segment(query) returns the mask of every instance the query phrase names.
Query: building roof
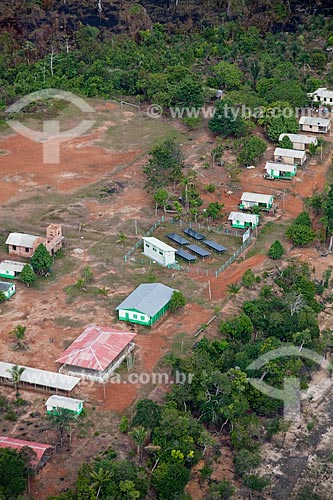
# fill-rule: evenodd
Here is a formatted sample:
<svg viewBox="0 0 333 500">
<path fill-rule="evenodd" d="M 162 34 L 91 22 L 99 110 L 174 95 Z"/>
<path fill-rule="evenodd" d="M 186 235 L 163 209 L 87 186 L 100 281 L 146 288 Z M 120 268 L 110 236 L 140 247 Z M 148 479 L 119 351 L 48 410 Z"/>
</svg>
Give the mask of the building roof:
<svg viewBox="0 0 333 500">
<path fill-rule="evenodd" d="M 240 212 L 231 212 L 229 215 L 228 220 L 236 220 L 242 222 L 258 223 L 259 216 L 255 214 L 246 213 Z"/>
<path fill-rule="evenodd" d="M 11 282 L 6 282 L 0 281 L 0 292 L 6 292 L 15 284 Z"/>
<path fill-rule="evenodd" d="M 115 310 L 124 309 L 134 309 L 145 314 L 147 314 L 152 317 L 162 309 L 170 300 L 175 290 L 160 283 L 151 283 L 147 284 L 140 284 Z"/>
<path fill-rule="evenodd" d="M 277 147 L 274 152 L 274 156 L 279 156 L 293 158 L 299 158 L 301 159 L 305 157 L 306 155 L 305 151 L 302 150 L 288 149 Z"/>
<path fill-rule="evenodd" d="M 142 239 L 149 244 L 151 244 L 155 246 L 161 250 L 161 251 L 168 252 L 174 252 L 177 250 L 160 240 L 154 237 L 143 237 Z"/>
<path fill-rule="evenodd" d="M 77 408 L 77 406 L 85 401 L 77 399 L 56 395 L 51 395 L 46 402 L 45 405 L 46 406 L 58 407 L 66 409 L 75 411 Z"/>
<path fill-rule="evenodd" d="M 241 201 L 255 202 L 266 203 L 270 203 L 273 197 L 272 195 L 261 194 L 248 192 L 244 192 L 241 197 Z"/>
<path fill-rule="evenodd" d="M 129 332 L 116 330 L 112 328 L 103 327 L 94 325 L 90 325 L 80 335 L 63 353 L 56 361 L 65 364 L 98 371 L 104 371 L 117 357 L 134 338 L 137 334 Z"/>
<path fill-rule="evenodd" d="M 296 166 L 291 164 L 287 164 L 279 162 L 266 162 L 265 169 L 266 170 L 277 170 L 285 172 L 293 172 L 296 170 Z"/>
<path fill-rule="evenodd" d="M 284 137 L 288 137 L 291 141 L 292 143 L 311 144 L 317 144 L 317 138 L 313 136 L 314 137 L 310 136 L 301 134 L 294 134 L 284 133 L 279 136 L 279 142 L 280 140 L 281 142 Z"/>
<path fill-rule="evenodd" d="M 299 120 L 299 124 L 302 125 L 315 125 L 324 127 L 328 127 L 330 122 L 330 119 L 321 118 L 317 117 L 312 117 L 302 116 Z"/>
<path fill-rule="evenodd" d="M 75 377 L 53 372 L 27 367 L 20 365 L 25 369 L 21 376 L 21 381 L 26 383 L 33 384 L 40 386 L 54 389 L 58 389 L 66 391 L 71 391 L 79 383 L 80 379 L 79 377 Z M 11 376 L 8 371 L 15 365 L 10 363 L 2 362 L 0 360 L 0 377 L 10 380 Z"/>
<path fill-rule="evenodd" d="M 19 246 L 29 248 L 33 248 L 35 240 L 39 238 L 41 238 L 40 237 L 28 234 L 20 233 L 10 233 L 5 243 L 5 244 Z"/>
<path fill-rule="evenodd" d="M 48 444 L 43 444 L 41 443 L 16 439 L 6 436 L 0 436 L 0 448 L 12 448 L 10 449 L 20 450 L 24 447 L 28 447 L 32 449 L 36 453 L 36 457 L 31 460 L 31 466 L 36 467 L 39 463 L 47 449 L 54 448 Z"/>
<path fill-rule="evenodd" d="M 318 88 L 317 90 L 311 93 L 308 93 L 308 96 L 311 97 L 316 96 L 329 98 L 333 98 L 333 90 L 329 90 L 326 88 Z"/>
<path fill-rule="evenodd" d="M 9 260 L 5 260 L 0 263 L 0 269 L 2 269 L 19 273 L 21 272 L 26 264 L 26 263 L 15 261 Z"/>
</svg>

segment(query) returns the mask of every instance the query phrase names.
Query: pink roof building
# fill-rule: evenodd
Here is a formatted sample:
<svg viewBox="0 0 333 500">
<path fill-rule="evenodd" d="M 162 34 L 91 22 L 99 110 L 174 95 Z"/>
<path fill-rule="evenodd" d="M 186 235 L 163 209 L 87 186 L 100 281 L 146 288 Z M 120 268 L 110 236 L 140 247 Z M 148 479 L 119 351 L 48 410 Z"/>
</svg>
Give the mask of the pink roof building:
<svg viewBox="0 0 333 500">
<path fill-rule="evenodd" d="M 53 447 L 51 445 L 17 439 L 5 436 L 0 436 L 0 448 L 9 448 L 17 450 L 19 452 L 22 448 L 27 447 L 31 448 L 36 454 L 35 458 L 31 460 L 31 466 L 36 469 L 38 469 L 43 466 L 50 457 L 50 453 Z"/>
<path fill-rule="evenodd" d="M 66 370 L 67 373 L 95 381 L 104 382 L 109 378 L 112 373 L 130 353 L 134 348 L 133 338 L 137 335 L 133 333 L 95 325 L 89 325 L 81 334 L 63 353 L 56 361 L 62 364 L 58 371 Z"/>
</svg>

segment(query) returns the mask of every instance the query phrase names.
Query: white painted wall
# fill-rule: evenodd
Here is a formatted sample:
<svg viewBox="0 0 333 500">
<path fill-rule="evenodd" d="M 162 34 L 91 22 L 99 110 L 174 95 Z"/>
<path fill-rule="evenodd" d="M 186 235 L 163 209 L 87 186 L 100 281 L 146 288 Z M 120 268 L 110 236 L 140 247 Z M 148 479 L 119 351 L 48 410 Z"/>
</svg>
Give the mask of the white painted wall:
<svg viewBox="0 0 333 500">
<path fill-rule="evenodd" d="M 121 309 L 118 310 L 119 318 L 122 319 L 126 319 L 126 313 L 128 313 L 128 319 L 139 320 L 141 321 L 148 322 L 149 320 L 150 319 L 148 315 L 137 312 L 129 311 Z"/>
<path fill-rule="evenodd" d="M 145 241 L 144 242 L 144 254 L 153 260 L 154 260 L 163 266 L 169 266 L 167 265 L 172 264 L 176 261 L 175 258 L 175 251 L 164 251 L 160 249 L 154 245 Z"/>
</svg>

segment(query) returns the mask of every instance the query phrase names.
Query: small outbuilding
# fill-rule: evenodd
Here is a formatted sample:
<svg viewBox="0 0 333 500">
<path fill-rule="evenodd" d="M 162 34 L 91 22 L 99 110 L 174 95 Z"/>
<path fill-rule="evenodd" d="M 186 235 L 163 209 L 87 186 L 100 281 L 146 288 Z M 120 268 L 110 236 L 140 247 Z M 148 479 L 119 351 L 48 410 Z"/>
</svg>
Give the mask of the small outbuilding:
<svg viewBox="0 0 333 500">
<path fill-rule="evenodd" d="M 276 179 L 281 179 L 290 180 L 296 175 L 297 171 L 297 165 L 274 162 L 266 162 L 265 168 L 266 172 L 265 177 Z"/>
<path fill-rule="evenodd" d="M 236 228 L 245 229 L 250 227 L 252 229 L 259 225 L 259 216 L 260 215 L 241 212 L 231 212 L 228 218 L 231 222 L 232 227 Z"/>
<path fill-rule="evenodd" d="M 289 165 L 291 164 L 302 165 L 305 163 L 306 159 L 306 152 L 302 150 L 288 149 L 277 147 L 274 152 L 274 161 L 277 162 L 281 162 Z"/>
<path fill-rule="evenodd" d="M 151 326 L 163 316 L 169 308 L 169 304 L 172 296 L 175 290 L 160 283 L 149 283 L 139 285 L 117 308 L 119 320 L 128 322 L 141 324 L 147 326 Z"/>
<path fill-rule="evenodd" d="M 297 150 L 301 150 L 305 151 L 311 143 L 312 144 L 317 147 L 318 142 L 317 138 L 313 136 L 311 136 L 300 134 L 294 134 L 284 133 L 279 136 L 279 142 L 281 142 L 282 141 L 284 137 L 288 137 L 292 143 L 293 147 L 293 149 Z"/>
<path fill-rule="evenodd" d="M 239 206 L 240 210 L 249 210 L 253 208 L 253 207 L 257 207 L 263 210 L 270 210 L 273 206 L 274 197 L 272 195 L 260 194 L 258 193 L 244 192 L 241 197 L 241 202 Z"/>
<path fill-rule="evenodd" d="M 59 372 L 65 371 L 67 374 L 81 377 L 90 380 L 103 383 L 109 379 L 116 368 L 122 363 L 135 347 L 133 340 L 136 335 L 135 333 L 117 330 L 112 328 L 93 325 L 89 325 L 81 334 L 62 354 L 55 362 L 61 363 Z"/>
<path fill-rule="evenodd" d="M 6 282 L 0 281 L 0 292 L 4 294 L 5 298 L 8 299 L 14 295 L 16 290 L 15 284 L 11 282 Z"/>
<path fill-rule="evenodd" d="M 299 120 L 299 125 L 300 131 L 317 133 L 321 133 L 325 134 L 329 132 L 331 127 L 331 121 L 330 119 L 313 117 L 302 116 Z"/>
<path fill-rule="evenodd" d="M 15 261 L 9 260 L 5 260 L 0 263 L 0 277 L 11 278 L 15 278 L 19 276 L 26 264 L 26 263 Z"/>
<path fill-rule="evenodd" d="M 175 252 L 176 254 L 176 249 L 167 244 L 160 240 L 154 237 L 143 237 L 143 253 L 148 257 L 163 266 L 166 267 L 170 266 L 176 263 Z"/>
<path fill-rule="evenodd" d="M 58 395 L 51 395 L 48 399 L 45 404 L 46 408 L 46 412 L 49 414 L 57 414 L 59 411 L 59 409 L 64 409 L 70 411 L 76 415 L 80 415 L 83 410 L 83 405 L 84 401 L 82 400 L 67 397 Z"/>
</svg>

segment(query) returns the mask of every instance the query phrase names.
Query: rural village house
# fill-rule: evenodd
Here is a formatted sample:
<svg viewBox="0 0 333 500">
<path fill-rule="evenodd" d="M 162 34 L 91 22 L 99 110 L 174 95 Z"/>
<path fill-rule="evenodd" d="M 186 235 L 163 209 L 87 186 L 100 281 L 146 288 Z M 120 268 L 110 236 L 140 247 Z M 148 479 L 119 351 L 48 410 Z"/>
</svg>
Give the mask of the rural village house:
<svg viewBox="0 0 333 500">
<path fill-rule="evenodd" d="M 300 150 L 306 150 L 308 145 L 312 144 L 317 147 L 318 142 L 317 138 L 315 136 L 311 136 L 300 134 L 294 134 L 284 133 L 279 136 L 279 142 L 283 140 L 284 137 L 288 137 L 292 143 L 293 147 L 293 149 Z"/>
<path fill-rule="evenodd" d="M 68 374 L 103 383 L 109 379 L 113 372 L 131 352 L 136 345 L 132 342 L 136 334 L 131 332 L 121 331 L 111 328 L 94 325 L 89 325 L 81 334 L 62 354 L 55 362 L 61 363 L 59 372 L 66 371 Z"/>
<path fill-rule="evenodd" d="M 59 409 L 64 409 L 72 412 L 76 415 L 80 415 L 83 410 L 83 405 L 84 401 L 82 400 L 56 395 L 51 395 L 48 399 L 45 404 L 46 408 L 46 412 L 49 414 L 57 414 Z"/>
<path fill-rule="evenodd" d="M 266 172 L 266 175 L 275 179 L 285 179 L 290 180 L 296 175 L 297 171 L 297 165 L 293 164 L 280 163 L 276 162 L 266 162 L 265 168 Z"/>
<path fill-rule="evenodd" d="M 46 237 L 44 238 L 38 236 L 22 233 L 10 233 L 5 243 L 8 245 L 8 252 L 11 254 L 29 258 L 33 255 L 37 247 L 41 244 L 43 244 L 51 255 L 54 255 L 62 246 L 63 237 L 61 225 L 56 224 L 50 224 L 46 230 Z"/>
<path fill-rule="evenodd" d="M 259 225 L 259 215 L 255 214 L 246 213 L 240 212 L 231 212 L 228 218 L 231 222 L 232 227 L 237 228 L 245 229 L 249 227 L 253 229 L 254 228 Z"/>
<path fill-rule="evenodd" d="M 291 164 L 302 165 L 305 163 L 306 159 L 306 155 L 305 151 L 302 150 L 288 149 L 277 147 L 274 152 L 274 161 L 277 162 L 281 162 L 287 164 Z"/>
<path fill-rule="evenodd" d="M 1 291 L 4 295 L 6 299 L 8 299 L 15 294 L 16 289 L 15 284 L 10 282 L 6 282 L 0 281 L 0 293 Z"/>
<path fill-rule="evenodd" d="M 169 309 L 169 303 L 174 291 L 175 290 L 160 283 L 152 283 L 150 284 L 142 284 L 137 287 L 117 308 L 119 320 L 151 326 Z"/>
<path fill-rule="evenodd" d="M 250 209 L 254 207 L 258 207 L 264 210 L 269 210 L 272 208 L 274 199 L 272 195 L 268 195 L 256 193 L 244 192 L 241 197 L 241 202 L 239 206 L 240 209 Z"/>
<path fill-rule="evenodd" d="M 329 119 L 322 118 L 302 116 L 299 120 L 299 127 L 301 131 L 317 133 L 324 133 L 324 134 L 328 133 L 331 127 L 331 120 Z"/>
<path fill-rule="evenodd" d="M 9 448 L 19 452 L 23 448 L 29 447 L 34 451 L 36 455 L 31 460 L 30 464 L 31 468 L 38 472 L 45 464 L 50 458 L 52 453 L 53 448 L 52 445 L 35 442 L 16 439 L 6 436 L 0 436 L 0 448 Z"/>
<path fill-rule="evenodd" d="M 312 102 L 319 102 L 323 104 L 333 106 L 333 91 L 323 87 L 324 88 L 319 88 L 315 91 L 311 93 L 309 93 L 306 95 L 314 101 Z"/>
</svg>

